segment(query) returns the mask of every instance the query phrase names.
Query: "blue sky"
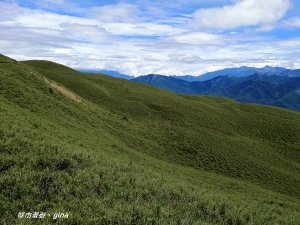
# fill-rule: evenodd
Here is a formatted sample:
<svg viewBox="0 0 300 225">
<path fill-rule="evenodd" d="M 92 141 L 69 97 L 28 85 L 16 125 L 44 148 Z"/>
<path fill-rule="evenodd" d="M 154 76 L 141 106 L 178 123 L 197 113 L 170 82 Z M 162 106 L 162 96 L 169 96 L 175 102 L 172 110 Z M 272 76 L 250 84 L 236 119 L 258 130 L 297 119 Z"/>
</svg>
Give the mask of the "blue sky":
<svg viewBox="0 0 300 225">
<path fill-rule="evenodd" d="M 296 0 L 167 0 L 160 1 L 152 0 L 126 0 L 120 1 L 72 0 L 0 0 L 0 45 L 1 53 L 20 60 L 29 59 L 45 59 L 55 61 L 79 69 L 103 69 L 114 70 L 135 76 L 152 73 L 171 75 L 198 75 L 211 71 L 228 67 L 251 66 L 262 67 L 266 65 L 294 68 L 300 68 L 300 1 Z"/>
</svg>

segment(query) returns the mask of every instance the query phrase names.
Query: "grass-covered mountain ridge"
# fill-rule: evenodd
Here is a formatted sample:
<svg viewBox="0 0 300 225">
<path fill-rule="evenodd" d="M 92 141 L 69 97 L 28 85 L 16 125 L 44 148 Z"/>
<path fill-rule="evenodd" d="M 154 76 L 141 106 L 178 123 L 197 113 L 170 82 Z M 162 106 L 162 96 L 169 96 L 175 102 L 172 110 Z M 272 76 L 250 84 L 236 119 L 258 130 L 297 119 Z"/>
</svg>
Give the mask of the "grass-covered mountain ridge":
<svg viewBox="0 0 300 225">
<path fill-rule="evenodd" d="M 208 224 L 298 224 L 300 218 L 299 205 L 300 189 L 299 168 L 300 130 L 300 113 L 267 106 L 241 104 L 227 98 L 203 96 L 181 95 L 126 80 L 80 72 L 56 63 L 38 60 L 18 62 L 4 56 L 0 56 L 0 199 L 1 223 L 8 224 Z M 67 212 L 71 213 L 67 220 L 54 220 L 49 217 L 43 220 L 28 219 L 24 220 L 16 219 L 19 211 Z"/>
</svg>

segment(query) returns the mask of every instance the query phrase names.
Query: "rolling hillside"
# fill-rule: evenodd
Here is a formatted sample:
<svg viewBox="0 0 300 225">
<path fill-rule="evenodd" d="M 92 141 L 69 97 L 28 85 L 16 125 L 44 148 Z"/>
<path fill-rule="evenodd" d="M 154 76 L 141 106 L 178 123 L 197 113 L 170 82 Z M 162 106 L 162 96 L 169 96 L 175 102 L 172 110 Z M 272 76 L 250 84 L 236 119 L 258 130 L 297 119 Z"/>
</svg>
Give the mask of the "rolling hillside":
<svg viewBox="0 0 300 225">
<path fill-rule="evenodd" d="M 218 97 L 179 95 L 134 82 L 110 77 L 79 72 L 65 66 L 46 61 L 35 61 L 17 62 L 4 56 L 0 56 L 0 208 L 2 213 L 0 221 L 4 224 L 23 224 L 16 218 L 19 211 L 70 212 L 69 219 L 54 220 L 48 217 L 43 220 L 26 219 L 25 224 L 234 224 L 298 224 L 300 217 L 300 179 L 299 175 L 300 125 L 300 113 L 271 107 L 237 103 L 229 99 Z"/>
</svg>

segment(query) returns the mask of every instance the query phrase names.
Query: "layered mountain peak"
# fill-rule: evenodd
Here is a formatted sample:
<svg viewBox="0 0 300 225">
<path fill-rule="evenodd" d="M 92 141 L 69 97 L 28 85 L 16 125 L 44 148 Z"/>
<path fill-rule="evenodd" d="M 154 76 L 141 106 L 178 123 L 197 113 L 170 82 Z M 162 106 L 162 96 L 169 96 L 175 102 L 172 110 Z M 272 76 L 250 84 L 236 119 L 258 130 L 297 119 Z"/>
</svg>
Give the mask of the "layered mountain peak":
<svg viewBox="0 0 300 225">
<path fill-rule="evenodd" d="M 300 77 L 290 77 L 288 73 L 286 73 L 287 69 L 268 66 L 261 68 L 240 67 L 242 68 L 229 69 L 217 72 L 215 73 L 221 76 L 213 77 L 210 79 L 202 81 L 198 81 L 179 79 L 180 77 L 171 76 L 171 77 L 154 74 L 135 78 L 134 81 L 151 85 L 178 93 L 183 94 L 211 95 L 229 97 L 241 102 L 246 102 L 273 105 L 300 111 L 300 103 L 298 100 L 298 95 L 296 90 L 300 90 Z M 222 74 L 230 74 L 225 76 Z M 281 93 L 279 95 L 275 93 Z"/>
</svg>

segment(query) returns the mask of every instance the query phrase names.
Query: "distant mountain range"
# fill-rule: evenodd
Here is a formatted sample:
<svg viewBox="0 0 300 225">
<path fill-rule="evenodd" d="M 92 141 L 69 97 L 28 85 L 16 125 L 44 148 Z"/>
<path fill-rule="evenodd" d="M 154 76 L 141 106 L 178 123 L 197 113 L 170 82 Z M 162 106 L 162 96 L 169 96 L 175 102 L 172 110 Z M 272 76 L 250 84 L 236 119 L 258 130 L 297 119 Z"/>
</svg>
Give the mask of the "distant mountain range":
<svg viewBox="0 0 300 225">
<path fill-rule="evenodd" d="M 274 67 L 266 66 L 262 68 L 257 68 L 253 67 L 241 66 L 243 67 L 235 68 L 228 68 L 212 72 L 209 72 L 199 76 L 191 76 L 187 75 L 183 76 L 174 76 L 174 77 L 191 82 L 196 81 L 203 81 L 212 79 L 221 76 L 229 76 L 244 77 L 249 76 L 254 74 L 271 75 L 285 76 L 294 77 L 300 76 L 300 69 L 294 70 L 292 70 L 280 67 Z"/>
<path fill-rule="evenodd" d="M 211 79 L 202 81 L 194 81 L 190 82 L 173 76 L 170 77 L 158 75 L 153 75 L 141 76 L 134 79 L 134 81 L 151 85 L 178 93 L 183 94 L 188 94 L 211 95 L 228 97 L 240 102 L 244 102 L 262 104 L 271 105 L 300 111 L 300 70 L 291 70 L 280 68 L 265 67 L 260 69 L 256 69 L 256 72 L 250 74 L 250 67 L 243 67 L 245 68 L 228 69 L 207 74 L 206 77 L 212 77 Z M 228 71 L 232 71 L 232 74 L 228 74 Z M 222 76 L 214 77 L 216 74 Z M 245 71 L 245 74 L 240 71 Z"/>
<path fill-rule="evenodd" d="M 243 66 L 242 67 L 236 68 L 228 68 L 211 72 L 206 73 L 202 75 L 196 76 L 187 75 L 179 76 L 174 75 L 170 77 L 172 77 L 190 82 L 199 81 L 204 81 L 212 79 L 221 76 L 229 76 L 244 77 L 249 76 L 255 74 L 270 75 L 287 76 L 292 77 L 296 77 L 300 76 L 300 69 L 294 70 L 284 68 L 280 67 L 274 67 L 266 66 L 262 68 L 259 68 Z M 87 70 L 83 69 L 79 71 L 90 73 L 99 73 L 119 78 L 128 79 L 126 80 L 131 80 L 135 78 L 134 76 L 117 72 L 118 71 L 99 69 L 101 70 Z M 143 75 L 146 76 L 148 75 Z"/>
<path fill-rule="evenodd" d="M 170 76 L 157 75 L 153 74 L 151 75 L 141 76 L 134 79 L 132 80 L 141 83 L 149 84 L 158 87 L 162 89 L 173 91 L 177 93 L 186 94 L 198 94 L 198 92 L 192 88 L 192 83 L 191 83 L 187 81 Z"/>
<path fill-rule="evenodd" d="M 300 111 L 300 69 L 294 70 L 278 67 L 273 67 L 267 66 L 260 68 L 242 66 L 238 68 L 228 68 L 204 74 L 200 76 L 192 76 L 188 75 L 182 76 L 167 76 L 156 74 L 152 74 L 136 77 L 120 73 L 116 71 L 108 70 L 81 70 L 84 72 L 104 74 L 119 78 L 130 80 L 155 86 L 159 88 L 175 92 L 181 94 L 208 95 L 228 97 L 240 102 L 244 102 L 271 105 Z"/>
<path fill-rule="evenodd" d="M 125 79 L 129 80 L 134 79 L 134 76 L 132 76 L 120 73 L 116 71 L 110 70 L 80 70 L 81 72 L 92 73 L 103 74 L 108 75 L 114 77 Z"/>
</svg>

